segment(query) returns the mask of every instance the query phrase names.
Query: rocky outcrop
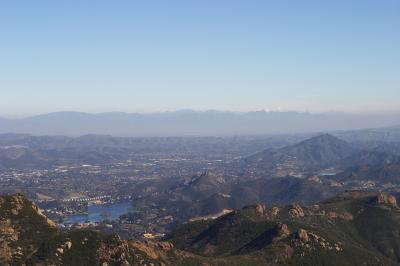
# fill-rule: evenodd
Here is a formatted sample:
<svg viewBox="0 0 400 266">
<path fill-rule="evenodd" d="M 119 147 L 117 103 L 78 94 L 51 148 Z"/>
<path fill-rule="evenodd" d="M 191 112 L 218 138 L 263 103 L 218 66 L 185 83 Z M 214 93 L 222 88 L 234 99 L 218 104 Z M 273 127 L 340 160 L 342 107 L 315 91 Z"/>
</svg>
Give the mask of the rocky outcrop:
<svg viewBox="0 0 400 266">
<path fill-rule="evenodd" d="M 159 242 L 157 243 L 158 247 L 165 251 L 167 251 L 172 250 L 174 246 L 173 245 L 173 244 L 169 242 L 165 242 L 166 241 L 162 242 Z"/>
<path fill-rule="evenodd" d="M 15 194 L 17 195 L 12 196 L 10 201 L 11 207 L 11 209 L 10 210 L 13 215 L 19 215 L 19 214 L 22 209 L 24 205 L 24 200 L 25 200 L 24 196 L 20 194 Z"/>
<path fill-rule="evenodd" d="M 132 260 L 129 248 L 127 243 L 119 238 L 120 237 L 115 237 L 115 238 L 112 245 L 105 243 L 101 243 L 99 248 L 97 250 L 96 254 L 100 265 L 104 265 L 105 262 L 109 265 L 117 265 L 115 264 L 126 266 L 132 265 L 128 262 Z"/>
<path fill-rule="evenodd" d="M 381 205 L 389 205 L 393 207 L 398 207 L 396 198 L 394 196 L 387 194 L 389 193 L 384 192 L 380 192 L 375 198 L 374 200 L 376 204 Z"/>
<path fill-rule="evenodd" d="M 274 206 L 271 210 L 271 215 L 273 218 L 277 217 L 280 211 L 280 208 L 275 206 L 275 208 Z"/>
<path fill-rule="evenodd" d="M 20 225 L 14 223 L 15 217 L 20 215 L 24 207 L 24 203 L 25 199 L 21 194 L 16 194 L 18 195 L 8 196 L 0 198 L 0 238 L 0 262 L 9 263 L 16 257 L 19 257 L 23 255 L 23 250 L 19 247 L 14 247 L 18 244 L 17 242 L 20 238 Z"/>
<path fill-rule="evenodd" d="M 66 241 L 64 245 L 67 250 L 70 250 L 72 247 L 72 243 L 69 239 L 68 241 Z"/>
<path fill-rule="evenodd" d="M 304 212 L 302 208 L 298 204 L 293 204 L 291 207 L 290 211 L 289 209 L 289 217 L 292 218 L 300 218 L 304 217 Z"/>
<path fill-rule="evenodd" d="M 41 210 L 36 206 L 38 205 L 32 204 L 32 209 L 34 209 L 38 215 L 44 218 L 47 224 L 51 227 L 56 227 L 56 225 L 53 221 L 49 219 L 43 214 L 42 210 Z"/>
<path fill-rule="evenodd" d="M 11 260 L 15 254 L 16 250 L 12 248 L 13 243 L 18 240 L 18 233 L 11 223 L 11 220 L 7 219 L 7 220 L 0 221 L 0 262 L 2 260 L 7 263 L 11 261 Z"/>
<path fill-rule="evenodd" d="M 153 241 L 149 240 L 144 240 L 146 241 L 129 241 L 129 247 L 133 250 L 139 251 L 140 252 L 135 252 L 134 256 L 136 261 L 139 259 L 139 254 L 144 254 L 146 257 L 158 262 L 157 266 L 158 265 L 167 265 L 168 258 L 167 253 L 172 252 L 173 254 L 175 250 L 173 250 L 174 247 L 172 243 L 164 241 L 162 242 Z"/>
<path fill-rule="evenodd" d="M 309 237 L 307 231 L 304 229 L 299 229 L 296 236 L 297 236 L 298 239 L 303 242 L 307 242 L 309 241 Z"/>
<path fill-rule="evenodd" d="M 269 212 L 266 204 L 265 204 L 257 203 L 259 204 L 245 206 L 242 210 L 238 211 L 243 214 L 257 219 L 258 218 L 259 218 L 263 219 L 268 218 L 268 212 Z"/>
<path fill-rule="evenodd" d="M 321 249 L 329 251 L 341 252 L 343 249 L 343 247 L 342 243 L 329 241 L 323 237 L 320 236 L 312 232 L 308 232 L 307 230 L 303 229 L 300 228 L 295 235 L 293 240 L 292 241 L 292 245 L 295 247 L 302 247 L 306 249 L 306 250 L 310 250 Z"/>
<path fill-rule="evenodd" d="M 283 223 L 278 223 L 277 227 L 275 228 L 277 228 L 277 232 L 278 236 L 286 236 L 290 234 L 290 231 L 288 225 Z"/>
<path fill-rule="evenodd" d="M 267 214 L 267 206 L 264 204 L 256 204 L 255 209 L 255 210 L 258 215 L 263 216 Z"/>
<path fill-rule="evenodd" d="M 274 236 L 272 239 L 272 243 L 276 243 L 281 240 L 285 238 L 291 234 L 290 230 L 287 224 L 282 223 L 278 223 L 275 228 Z"/>
</svg>

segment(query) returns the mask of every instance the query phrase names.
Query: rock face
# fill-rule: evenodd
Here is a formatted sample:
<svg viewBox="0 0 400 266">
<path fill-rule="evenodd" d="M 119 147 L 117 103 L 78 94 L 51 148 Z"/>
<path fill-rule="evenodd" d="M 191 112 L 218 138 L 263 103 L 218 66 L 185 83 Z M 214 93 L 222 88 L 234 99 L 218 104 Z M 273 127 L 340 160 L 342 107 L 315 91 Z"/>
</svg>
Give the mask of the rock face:
<svg viewBox="0 0 400 266">
<path fill-rule="evenodd" d="M 298 240 L 299 238 L 302 242 L 306 242 L 305 243 L 309 241 L 309 237 L 307 231 L 303 229 L 299 229 L 297 233 L 297 234 Z"/>
<path fill-rule="evenodd" d="M 110 245 L 110 244 L 106 243 L 101 243 L 99 248 L 97 250 L 96 255 L 98 259 L 98 261 L 102 264 L 106 263 L 110 265 L 114 265 L 118 264 L 123 265 L 130 265 L 128 260 L 130 260 L 131 255 L 129 251 L 128 245 L 118 237 L 115 237 L 112 242 L 114 243 Z"/>
<path fill-rule="evenodd" d="M 172 243 L 168 242 L 159 242 L 158 244 L 158 248 L 159 247 L 163 250 L 168 251 L 172 249 L 174 248 L 172 247 L 174 247 Z"/>
<path fill-rule="evenodd" d="M 303 246 L 302 247 L 309 251 L 314 249 L 318 247 L 318 248 L 329 251 L 334 251 L 339 252 L 343 251 L 343 248 L 342 243 L 338 242 L 331 242 L 317 234 L 312 232 L 308 232 L 307 230 L 303 229 L 299 229 L 295 235 L 295 237 L 292 241 L 292 245 L 295 247 Z"/>
<path fill-rule="evenodd" d="M 18 215 L 22 209 L 23 208 L 24 200 L 23 196 L 20 194 L 16 194 L 16 195 L 12 197 L 11 204 L 11 208 L 10 210 L 13 215 Z"/>
<path fill-rule="evenodd" d="M 18 239 L 18 233 L 12 225 L 11 220 L 7 219 L 8 220 L 0 221 L 0 263 L 2 258 L 6 262 L 12 261 L 11 260 L 15 253 L 11 246 L 13 242 L 17 241 Z"/>
<path fill-rule="evenodd" d="M 375 201 L 375 203 L 381 205 L 390 205 L 394 207 L 397 207 L 397 201 L 395 197 L 386 193 L 387 192 L 381 192 L 376 196 Z"/>
<path fill-rule="evenodd" d="M 34 204 L 32 204 L 32 209 L 34 209 L 38 215 L 42 216 L 46 221 L 48 225 L 52 227 L 56 227 L 56 225 L 53 221 L 49 219 L 43 214 L 42 210 L 41 210 Z"/>
<path fill-rule="evenodd" d="M 266 215 L 267 211 L 267 206 L 264 204 L 256 204 L 255 209 L 256 213 L 262 216 L 265 215 Z"/>
<path fill-rule="evenodd" d="M 282 223 L 278 223 L 276 226 L 275 231 L 275 235 L 272 239 L 272 242 L 275 243 L 290 235 L 290 230 L 287 224 Z"/>
<path fill-rule="evenodd" d="M 271 213 L 272 217 L 276 217 L 279 213 L 280 211 L 279 207 L 274 207 L 271 209 Z"/>
<path fill-rule="evenodd" d="M 265 204 L 257 203 L 259 204 L 251 205 L 250 205 L 243 207 L 242 211 L 248 215 L 256 217 L 265 219 L 268 215 L 268 209 L 266 204 Z"/>
<path fill-rule="evenodd" d="M 19 218 L 22 215 L 24 215 L 24 210 L 26 206 L 26 200 L 21 194 L 17 194 L 12 196 L 11 195 L 0 198 L 0 264 L 5 263 L 6 265 L 13 264 L 15 258 L 22 256 L 27 252 L 20 247 L 16 248 L 14 247 L 19 245 L 19 240 L 24 240 L 21 237 L 22 230 L 21 230 L 24 226 L 24 224 L 15 223 L 14 220 Z"/>
<path fill-rule="evenodd" d="M 304 212 L 302 208 L 297 204 L 293 204 L 290 210 L 289 211 L 289 216 L 292 218 L 300 218 L 304 217 Z"/>
<path fill-rule="evenodd" d="M 287 224 L 279 223 L 277 226 L 277 230 L 278 236 L 286 236 L 290 234 L 290 231 Z"/>
</svg>

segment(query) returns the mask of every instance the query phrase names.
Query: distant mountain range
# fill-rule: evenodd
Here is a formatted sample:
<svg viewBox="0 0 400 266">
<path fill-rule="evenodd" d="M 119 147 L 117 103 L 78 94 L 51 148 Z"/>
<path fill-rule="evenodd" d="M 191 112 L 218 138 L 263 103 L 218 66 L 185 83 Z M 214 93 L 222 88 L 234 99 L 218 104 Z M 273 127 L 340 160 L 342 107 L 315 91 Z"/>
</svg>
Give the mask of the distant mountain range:
<svg viewBox="0 0 400 266">
<path fill-rule="evenodd" d="M 232 112 L 210 111 L 199 112 L 190 110 L 183 110 L 174 112 L 148 113 L 103 113 L 95 114 L 76 112 L 60 112 L 34 116 L 20 119 L 0 119 L 0 133 L 24 133 L 36 135 L 53 135 L 76 136 L 91 134 L 105 134 L 117 136 L 221 136 L 244 135 L 259 135 L 289 133 L 314 132 L 355 129 L 390 126 L 400 124 L 400 115 L 361 115 L 341 113 L 326 113 L 316 114 L 293 112 L 267 112 L 263 111 L 251 112 Z"/>
</svg>

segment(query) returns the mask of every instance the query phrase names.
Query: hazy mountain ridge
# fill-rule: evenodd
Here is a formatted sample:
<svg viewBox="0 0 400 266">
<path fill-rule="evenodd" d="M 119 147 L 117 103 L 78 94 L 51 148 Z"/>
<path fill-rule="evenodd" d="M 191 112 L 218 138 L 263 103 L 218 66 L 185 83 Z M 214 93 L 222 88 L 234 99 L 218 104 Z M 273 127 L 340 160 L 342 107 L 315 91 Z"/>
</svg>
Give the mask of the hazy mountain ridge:
<svg viewBox="0 0 400 266">
<path fill-rule="evenodd" d="M 0 133 L 12 132 L 19 133 L 27 133 L 37 135 L 63 135 L 76 136 L 88 134 L 102 134 L 119 136 L 215 136 L 250 135 L 313 132 L 318 132 L 322 128 L 327 131 L 346 129 L 356 129 L 387 126 L 400 123 L 398 116 L 394 115 L 359 115 L 340 113 L 328 113 L 316 114 L 293 112 L 267 112 L 263 111 L 253 112 L 234 112 L 208 111 L 200 112 L 188 110 L 184 111 L 151 113 L 103 113 L 95 114 L 75 112 L 62 112 L 46 114 L 19 119 L 0 119 Z"/>
<path fill-rule="evenodd" d="M 335 163 L 356 153 L 357 149 L 353 147 L 348 143 L 338 138 L 328 134 L 324 134 L 300 142 L 300 143 L 292 145 L 276 150 L 269 150 L 269 149 L 246 158 L 244 164 L 252 165 L 256 170 L 259 166 L 261 168 L 260 173 L 265 170 L 279 166 L 281 164 L 292 164 L 301 168 L 314 167 L 326 167 L 333 166 Z"/>
<path fill-rule="evenodd" d="M 347 157 L 354 153 L 355 149 L 346 142 L 340 139 L 328 134 L 324 134 L 301 142 L 298 144 L 281 149 L 281 153 L 285 153 L 287 155 L 295 157 L 300 157 L 305 163 L 316 164 L 328 164 Z"/>
</svg>

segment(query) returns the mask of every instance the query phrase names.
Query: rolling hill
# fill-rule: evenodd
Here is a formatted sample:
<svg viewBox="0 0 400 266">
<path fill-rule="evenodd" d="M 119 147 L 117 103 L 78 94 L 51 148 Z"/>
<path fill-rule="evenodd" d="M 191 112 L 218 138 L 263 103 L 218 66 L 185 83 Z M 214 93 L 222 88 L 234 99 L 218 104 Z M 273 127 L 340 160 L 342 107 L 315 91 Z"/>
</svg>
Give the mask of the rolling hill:
<svg viewBox="0 0 400 266">
<path fill-rule="evenodd" d="M 357 153 L 358 149 L 353 147 L 348 143 L 338 138 L 328 134 L 324 134 L 300 142 L 296 144 L 287 146 L 276 150 L 266 150 L 248 157 L 243 160 L 240 165 L 242 169 L 247 169 L 247 172 L 252 172 L 258 175 L 262 175 L 266 176 L 268 173 L 273 176 L 277 176 L 280 168 L 292 169 L 298 172 L 312 170 L 334 166 L 345 159 Z"/>
</svg>

